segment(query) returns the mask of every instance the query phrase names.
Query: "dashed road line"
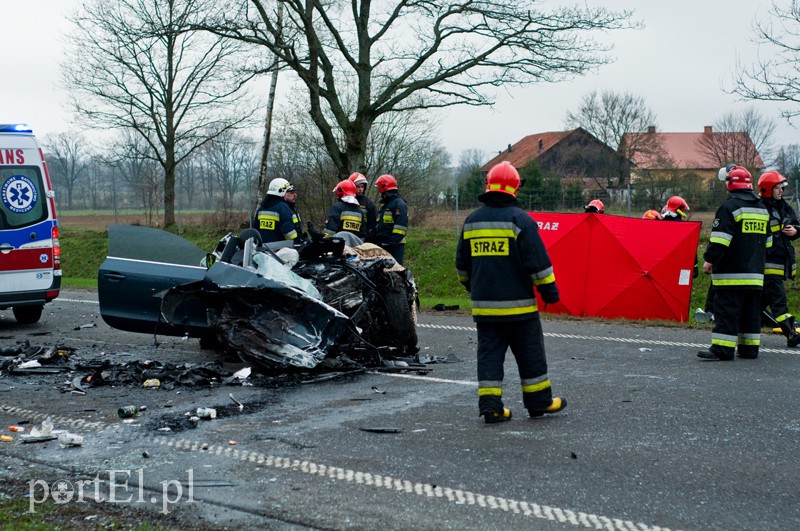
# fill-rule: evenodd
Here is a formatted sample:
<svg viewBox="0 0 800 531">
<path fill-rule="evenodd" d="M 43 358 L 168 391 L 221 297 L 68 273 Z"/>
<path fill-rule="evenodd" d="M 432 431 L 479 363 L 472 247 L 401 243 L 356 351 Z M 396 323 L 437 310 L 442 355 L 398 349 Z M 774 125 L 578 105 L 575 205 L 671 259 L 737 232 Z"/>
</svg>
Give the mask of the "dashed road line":
<svg viewBox="0 0 800 531">
<path fill-rule="evenodd" d="M 607 341 L 619 343 L 625 343 L 664 346 L 673 346 L 704 349 L 708 347 L 708 343 L 695 343 L 634 338 L 599 336 L 591 336 L 548 332 L 544 332 L 544 336 L 548 337 L 564 339 L 571 339 L 595 341 Z M 418 323 L 416 327 L 421 328 L 438 329 L 460 331 L 476 332 L 476 328 L 467 326 L 456 326 Z M 761 347 L 759 352 L 769 353 L 800 354 L 799 350 L 769 348 Z"/>
<path fill-rule="evenodd" d="M 301 460 L 270 455 L 259 452 L 235 449 L 218 445 L 207 445 L 187 440 L 174 440 L 163 437 L 149 437 L 152 443 L 176 449 L 197 452 L 204 452 L 261 466 L 301 473 L 371 487 L 375 489 L 388 490 L 434 499 L 465 506 L 475 506 L 574 526 L 592 529 L 652 531 L 669 531 L 669 528 L 593 514 L 479 493 L 424 483 L 420 483 L 385 475 L 375 474 Z"/>
</svg>

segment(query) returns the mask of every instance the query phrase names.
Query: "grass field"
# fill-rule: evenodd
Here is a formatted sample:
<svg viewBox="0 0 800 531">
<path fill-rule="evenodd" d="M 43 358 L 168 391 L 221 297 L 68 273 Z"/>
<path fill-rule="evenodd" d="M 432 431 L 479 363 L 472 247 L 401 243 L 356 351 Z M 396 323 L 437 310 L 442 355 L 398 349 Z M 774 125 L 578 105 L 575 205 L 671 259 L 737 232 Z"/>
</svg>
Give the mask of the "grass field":
<svg viewBox="0 0 800 531">
<path fill-rule="evenodd" d="M 414 273 L 420 295 L 422 307 L 428 309 L 440 303 L 450 306 L 458 304 L 463 311 L 471 307 L 468 295 L 457 280 L 454 264 L 457 235 L 457 229 L 468 212 L 461 212 L 457 221 L 453 212 L 426 215 L 421 221 L 424 225 L 410 227 L 406 255 L 406 264 Z M 106 227 L 111 223 L 141 223 L 142 215 L 128 214 L 124 217 L 106 213 L 73 213 L 66 213 L 60 217 L 62 253 L 63 286 L 74 288 L 96 288 L 98 269 L 107 252 Z M 222 222 L 221 216 L 209 213 L 185 213 L 183 217 L 184 223 L 179 228 L 182 236 L 202 248 L 211 250 L 222 236 L 228 232 L 238 233 L 241 219 L 226 227 Z M 693 283 L 690 314 L 698 307 L 703 307 L 710 280 L 708 276 L 701 274 Z M 713 213 L 694 213 L 691 220 L 703 221 L 698 255 L 707 245 Z M 790 310 L 800 314 L 800 294 L 794 282 L 786 282 Z"/>
</svg>

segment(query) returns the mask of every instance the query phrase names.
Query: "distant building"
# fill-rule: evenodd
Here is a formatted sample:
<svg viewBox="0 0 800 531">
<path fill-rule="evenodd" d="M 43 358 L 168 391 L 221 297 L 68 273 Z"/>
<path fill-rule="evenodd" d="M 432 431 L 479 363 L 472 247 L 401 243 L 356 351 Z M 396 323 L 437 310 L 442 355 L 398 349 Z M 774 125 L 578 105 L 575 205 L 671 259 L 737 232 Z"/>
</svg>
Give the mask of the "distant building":
<svg viewBox="0 0 800 531">
<path fill-rule="evenodd" d="M 615 195 L 614 191 L 626 186 L 630 176 L 627 162 L 614 150 L 583 129 L 578 128 L 573 130 L 532 134 L 511 145 L 479 169 L 485 173 L 498 162 L 507 161 L 520 170 L 535 160 L 544 173 L 554 173 L 560 176 L 563 181 L 580 181 L 586 197 L 607 197 Z"/>
<path fill-rule="evenodd" d="M 648 146 L 647 149 L 630 149 L 631 171 L 635 182 L 637 173 L 644 171 L 679 171 L 684 174 L 693 173 L 701 177 L 716 178 L 719 168 L 731 162 L 746 166 L 752 171 L 762 170 L 765 166 L 757 149 L 749 135 L 744 132 L 714 132 L 711 126 L 705 126 L 703 132 L 657 132 L 651 125 L 647 132 L 625 133 L 621 141 L 621 150 L 629 146 Z"/>
</svg>

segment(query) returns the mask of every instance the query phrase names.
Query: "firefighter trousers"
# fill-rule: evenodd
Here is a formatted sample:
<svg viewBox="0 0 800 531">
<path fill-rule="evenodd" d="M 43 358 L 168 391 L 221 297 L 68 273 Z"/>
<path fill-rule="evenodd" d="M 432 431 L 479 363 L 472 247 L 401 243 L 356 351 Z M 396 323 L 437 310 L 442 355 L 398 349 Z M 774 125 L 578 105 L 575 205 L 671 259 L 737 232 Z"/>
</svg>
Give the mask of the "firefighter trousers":
<svg viewBox="0 0 800 531">
<path fill-rule="evenodd" d="M 533 318 L 517 321 L 477 322 L 478 343 L 477 356 L 477 369 L 479 385 L 479 404 L 480 414 L 491 413 L 501 413 L 503 408 L 502 397 L 502 384 L 504 376 L 504 364 L 506 352 L 510 347 L 516 361 L 522 386 L 524 406 L 530 410 L 541 410 L 552 404 L 552 391 L 547 372 L 543 333 L 539 317 L 536 313 Z"/>
<path fill-rule="evenodd" d="M 760 344 L 761 290 L 745 289 L 728 289 L 717 286 L 714 290 L 715 325 L 712 330 L 712 344 L 710 350 L 723 359 L 733 359 L 735 350 L 738 346 L 738 355 L 745 358 L 757 358 Z"/>
<path fill-rule="evenodd" d="M 784 279 L 783 275 L 765 275 L 763 289 L 761 297 L 761 306 L 762 310 L 769 307 L 773 316 L 778 323 L 781 323 L 792 316 L 789 311 L 784 283 Z"/>
</svg>

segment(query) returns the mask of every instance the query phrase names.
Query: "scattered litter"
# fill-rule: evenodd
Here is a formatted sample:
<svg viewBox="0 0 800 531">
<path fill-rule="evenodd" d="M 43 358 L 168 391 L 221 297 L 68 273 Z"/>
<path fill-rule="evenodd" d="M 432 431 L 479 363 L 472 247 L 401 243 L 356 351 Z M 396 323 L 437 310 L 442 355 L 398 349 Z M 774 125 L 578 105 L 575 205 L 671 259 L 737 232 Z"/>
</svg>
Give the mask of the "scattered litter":
<svg viewBox="0 0 800 531">
<path fill-rule="evenodd" d="M 77 377 L 73 379 L 71 383 L 72 385 L 72 392 L 80 393 L 85 395 L 86 394 L 86 390 L 82 385 L 83 376 L 80 377 Z"/>
<path fill-rule="evenodd" d="M 638 351 L 643 352 L 650 352 L 653 350 L 651 349 L 646 347 L 642 347 L 638 349 L 640 350 Z"/>
<path fill-rule="evenodd" d="M 11 436 L 5 435 L 0 435 L 0 442 L 11 442 L 15 439 Z"/>
<path fill-rule="evenodd" d="M 401 428 L 391 427 L 361 427 L 360 430 L 362 431 L 374 433 L 402 433 L 403 430 Z"/>
<path fill-rule="evenodd" d="M 251 368 L 249 367 L 245 367 L 233 373 L 233 376 L 238 379 L 241 380 L 247 379 L 250 376 L 251 372 Z"/>
<path fill-rule="evenodd" d="M 578 457 L 576 453 L 571 451 L 570 456 L 573 459 L 577 459 Z"/>
<path fill-rule="evenodd" d="M 191 485 L 196 488 L 197 487 L 232 487 L 237 485 L 233 482 L 222 480 L 205 480 L 201 479 L 199 480 L 193 478 Z"/>
<path fill-rule="evenodd" d="M 94 323 L 88 323 L 76 327 L 72 330 L 78 330 L 83 329 L 96 327 L 97 325 Z"/>
<path fill-rule="evenodd" d="M 143 382 L 142 386 L 145 388 L 156 388 L 161 386 L 161 383 L 159 379 L 158 379 L 152 378 L 154 379 L 148 379 Z"/>
<path fill-rule="evenodd" d="M 419 356 L 419 362 L 425 364 L 441 363 L 445 363 L 449 360 L 447 357 L 435 355 L 426 355 L 424 356 Z"/>
<path fill-rule="evenodd" d="M 442 303 L 440 303 L 433 306 L 433 309 L 437 311 L 442 311 L 457 310 L 461 307 L 458 305 L 445 305 Z"/>
<path fill-rule="evenodd" d="M 37 360 L 32 360 L 24 362 L 17 366 L 18 369 L 22 369 L 37 368 L 42 366 L 40 362 Z"/>
<path fill-rule="evenodd" d="M 428 430 L 427 429 L 423 429 L 425 428 L 421 429 L 416 429 L 411 431 L 414 433 L 424 432 Z"/>
<path fill-rule="evenodd" d="M 234 446 L 237 444 L 237 441 L 233 440 L 229 440 L 229 445 Z"/>
<path fill-rule="evenodd" d="M 386 394 L 386 391 L 382 391 L 377 388 L 376 386 L 372 386 L 371 388 L 375 393 L 380 394 Z"/>
<path fill-rule="evenodd" d="M 147 409 L 146 406 L 136 406 L 131 405 L 125 406 L 119 408 L 117 412 L 120 418 L 129 418 L 137 416 L 141 412 L 145 411 Z"/>
<path fill-rule="evenodd" d="M 150 457 L 150 453 L 147 451 L 143 451 L 142 453 L 142 457 L 144 458 L 148 458 Z"/>
<path fill-rule="evenodd" d="M 173 430 L 169 427 L 162 427 L 157 429 L 159 430 L 157 431 L 166 432 L 170 432 Z"/>
<path fill-rule="evenodd" d="M 201 419 L 208 420 L 215 419 L 217 415 L 216 409 L 212 408 L 202 407 L 198 407 L 196 411 L 196 415 Z"/>
<path fill-rule="evenodd" d="M 236 403 L 240 411 L 241 411 L 244 409 L 244 405 L 235 398 L 234 397 L 231 392 L 230 394 L 229 392 L 229 398 L 235 403 Z"/>
<path fill-rule="evenodd" d="M 25 431 L 25 427 L 21 426 L 15 426 L 13 425 L 8 427 L 9 431 L 16 432 L 23 432 Z"/>
<path fill-rule="evenodd" d="M 82 435 L 74 434 L 67 432 L 63 432 L 58 436 L 58 440 L 62 448 L 71 447 L 82 446 L 84 441 L 84 437 Z"/>
</svg>

